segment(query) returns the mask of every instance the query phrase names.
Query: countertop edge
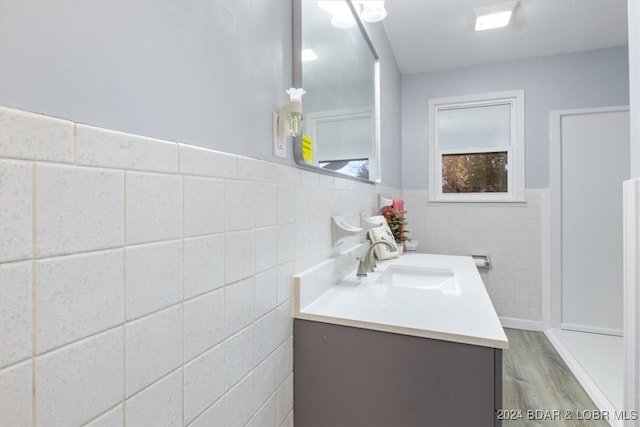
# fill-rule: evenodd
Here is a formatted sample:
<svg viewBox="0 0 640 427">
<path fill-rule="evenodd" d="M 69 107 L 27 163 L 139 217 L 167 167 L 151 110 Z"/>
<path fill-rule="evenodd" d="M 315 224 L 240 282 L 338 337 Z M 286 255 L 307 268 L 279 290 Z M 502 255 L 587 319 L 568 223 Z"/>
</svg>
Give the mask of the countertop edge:
<svg viewBox="0 0 640 427">
<path fill-rule="evenodd" d="M 299 312 L 293 312 L 294 319 L 308 320 L 337 325 L 378 331 L 405 335 L 446 341 L 492 348 L 503 350 L 508 349 L 509 345 L 508 341 L 494 340 L 494 339 L 463 335 L 420 329 L 403 327 L 379 323 L 359 321 L 350 319 Z"/>
</svg>

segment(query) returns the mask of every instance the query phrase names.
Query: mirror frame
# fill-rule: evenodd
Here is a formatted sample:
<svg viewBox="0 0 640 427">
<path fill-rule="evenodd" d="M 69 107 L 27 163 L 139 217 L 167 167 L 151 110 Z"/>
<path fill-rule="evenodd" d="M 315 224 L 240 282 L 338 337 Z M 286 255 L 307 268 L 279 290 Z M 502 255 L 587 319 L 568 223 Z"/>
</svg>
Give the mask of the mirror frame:
<svg viewBox="0 0 640 427">
<path fill-rule="evenodd" d="M 380 114 L 380 61 L 376 50 L 351 0 L 345 0 L 355 19 L 357 25 L 364 39 L 370 50 L 374 60 L 374 109 L 373 113 L 374 123 L 373 148 L 370 163 L 375 162 L 374 174 L 370 179 L 366 179 L 345 174 L 308 164 L 302 156 L 302 136 L 292 137 L 293 157 L 298 167 L 333 176 L 371 184 L 381 183 Z M 304 88 L 302 84 L 302 61 L 301 57 L 302 43 L 302 1 L 310 0 L 293 0 L 292 4 L 293 54 L 293 86 L 297 88 Z M 304 116 L 304 98 L 303 96 L 302 109 Z"/>
</svg>

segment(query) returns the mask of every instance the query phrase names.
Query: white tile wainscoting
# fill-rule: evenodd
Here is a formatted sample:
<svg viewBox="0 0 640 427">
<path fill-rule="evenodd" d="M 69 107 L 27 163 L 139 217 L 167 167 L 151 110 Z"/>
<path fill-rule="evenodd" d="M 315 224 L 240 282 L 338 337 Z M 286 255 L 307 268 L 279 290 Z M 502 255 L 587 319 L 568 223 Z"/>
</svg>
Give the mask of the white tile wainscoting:
<svg viewBox="0 0 640 427">
<path fill-rule="evenodd" d="M 399 194 L 396 190 L 336 178 L 275 163 L 241 157 L 182 144 L 141 137 L 6 108 L 0 108 L 0 280 L 0 425 L 193 425 L 266 426 L 293 425 L 291 274 L 331 256 L 330 215 L 345 214 L 357 224 L 360 211 L 376 212 L 378 192 Z"/>
<path fill-rule="evenodd" d="M 410 239 L 421 241 L 417 251 L 457 255 L 490 255 L 493 268 L 480 272 L 496 310 L 504 325 L 536 330 L 542 330 L 541 285 L 543 278 L 542 242 L 544 201 L 548 196 L 548 189 L 526 189 L 526 204 L 483 205 L 479 204 L 445 203 L 428 203 L 428 190 L 403 190 Z"/>
</svg>

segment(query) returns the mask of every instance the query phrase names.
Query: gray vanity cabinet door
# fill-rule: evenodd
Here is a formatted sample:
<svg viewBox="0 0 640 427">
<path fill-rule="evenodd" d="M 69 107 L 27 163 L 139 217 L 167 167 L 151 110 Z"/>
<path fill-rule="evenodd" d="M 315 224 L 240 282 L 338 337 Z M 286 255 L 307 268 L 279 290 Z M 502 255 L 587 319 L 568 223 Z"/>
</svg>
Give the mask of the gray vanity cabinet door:
<svg viewBox="0 0 640 427">
<path fill-rule="evenodd" d="M 495 409 L 501 407 L 502 350 L 470 345 L 295 319 L 294 324 L 294 422 L 295 426 L 495 426 Z"/>
</svg>

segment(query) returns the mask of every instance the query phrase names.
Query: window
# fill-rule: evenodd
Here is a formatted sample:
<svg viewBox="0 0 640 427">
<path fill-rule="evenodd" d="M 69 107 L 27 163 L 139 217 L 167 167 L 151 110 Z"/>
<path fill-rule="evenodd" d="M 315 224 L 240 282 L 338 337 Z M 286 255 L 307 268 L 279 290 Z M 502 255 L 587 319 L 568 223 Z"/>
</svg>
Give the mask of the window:
<svg viewBox="0 0 640 427">
<path fill-rule="evenodd" d="M 430 200 L 440 202 L 524 202 L 524 90 L 517 90 L 447 98 L 429 99 L 429 186 Z"/>
</svg>

